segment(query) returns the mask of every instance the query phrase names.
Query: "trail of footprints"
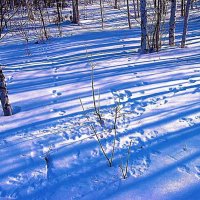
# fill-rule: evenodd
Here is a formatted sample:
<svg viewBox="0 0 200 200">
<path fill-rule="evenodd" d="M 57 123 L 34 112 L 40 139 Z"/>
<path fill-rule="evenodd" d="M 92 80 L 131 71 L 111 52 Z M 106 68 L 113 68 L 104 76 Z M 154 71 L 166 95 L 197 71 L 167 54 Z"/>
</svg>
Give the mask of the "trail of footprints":
<svg viewBox="0 0 200 200">
<path fill-rule="evenodd" d="M 52 64 L 53 68 L 53 81 L 54 81 L 53 85 L 55 89 L 52 89 L 51 93 L 53 100 L 50 102 L 53 104 L 57 104 L 59 100 L 59 96 L 60 97 L 62 96 L 62 92 L 61 92 L 55 87 L 59 86 L 59 82 L 58 84 L 59 78 L 58 72 L 59 68 L 58 63 L 54 62 L 53 58 L 51 58 L 48 54 L 48 50 L 49 48 L 45 45 L 42 49 L 43 52 L 45 52 L 46 58 L 46 60 Z M 58 109 L 50 109 L 50 112 L 55 112 L 62 116 L 66 114 L 66 111 Z"/>
<path fill-rule="evenodd" d="M 34 162 L 35 157 L 39 156 L 43 163 L 44 164 L 43 171 L 33 171 L 29 178 L 24 174 L 20 174 L 16 176 L 10 176 L 8 180 L 8 185 L 17 185 L 12 193 L 12 197 L 18 197 L 22 194 L 17 188 L 19 187 L 19 183 L 22 182 L 26 185 L 29 185 L 27 192 L 30 193 L 34 191 L 37 184 L 41 184 L 45 185 L 46 179 L 50 180 L 54 179 L 54 175 L 51 173 L 54 166 L 52 160 L 49 160 L 49 165 L 45 164 L 45 159 L 40 156 L 49 150 L 46 148 L 55 148 L 55 144 L 63 140 L 67 141 L 70 139 L 75 140 L 82 137 L 84 135 L 90 135 L 91 131 L 88 127 L 88 123 L 84 116 L 80 115 L 81 116 L 72 117 L 62 121 L 55 126 L 45 130 L 41 130 L 51 135 L 34 142 L 30 155 L 30 162 Z M 117 154 L 123 160 L 124 159 L 120 154 L 126 155 L 128 144 L 130 140 L 134 141 L 132 150 L 133 156 L 130 156 L 129 171 L 129 176 L 138 177 L 145 173 L 149 167 L 151 162 L 150 155 L 151 153 L 142 148 L 138 149 L 139 146 L 143 146 L 144 140 L 149 140 L 158 136 L 158 132 L 154 131 L 146 133 L 142 130 L 138 130 L 132 137 L 127 138 L 124 148 L 120 153 L 119 149 L 116 150 Z M 128 125 L 132 118 L 142 115 L 146 110 L 149 105 L 154 105 L 162 103 L 167 103 L 167 97 L 156 97 L 147 99 L 146 101 L 134 100 L 131 92 L 127 90 L 119 91 L 112 90 L 113 98 L 109 99 L 117 103 L 119 98 L 123 108 L 123 112 L 133 112 L 130 116 L 119 119 L 118 129 L 121 125 L 122 132 L 128 130 Z M 100 176 L 98 175 L 94 178 L 88 180 L 88 184 L 90 185 L 89 192 L 96 190 L 100 190 L 113 182 L 113 192 L 119 187 L 120 182 L 119 175 L 119 171 L 115 171 L 113 177 L 109 181 L 105 182 L 105 175 Z M 85 191 L 84 185 L 80 181 L 79 185 L 79 189 L 73 199 L 80 199 L 84 194 L 80 191 Z M 112 121 L 109 114 L 105 120 L 105 126 L 106 130 L 112 130 Z M 183 118 L 179 121 L 188 123 L 189 126 L 193 126 L 195 123 L 193 119 L 189 118 Z M 182 172 L 191 173 L 190 167 L 183 165 L 177 169 Z M 99 150 L 91 150 L 91 158 L 99 157 L 101 155 Z M 194 173 L 197 178 L 200 178 L 200 164 L 194 167 L 195 171 Z M 56 99 L 63 94 L 55 89 L 52 92 L 52 97 Z M 82 158 L 78 154 L 77 161 L 78 166 L 81 164 L 80 158 L 84 163 L 88 159 Z M 97 120 L 92 114 L 88 114 L 93 124 Z M 102 132 L 102 127 L 97 124 L 95 124 L 98 131 Z M 103 132 L 102 138 L 109 136 L 109 133 Z M 118 143 L 118 149 L 122 141 L 121 141 L 119 137 Z M 75 190 L 71 187 L 69 192 L 73 192 Z M 48 140 L 48 146 L 44 145 Z M 195 118 L 199 120 L 199 115 Z M 176 92 L 173 89 L 169 91 Z M 106 108 L 103 112 L 107 112 Z M 118 170 L 118 167 L 113 169 Z"/>
<path fill-rule="evenodd" d="M 198 116 L 192 117 L 182 117 L 179 121 L 180 123 L 184 123 L 188 125 L 189 127 L 196 126 L 194 125 L 198 124 L 199 120 L 200 120 L 200 116 L 196 115 Z"/>
<path fill-rule="evenodd" d="M 200 165 L 197 165 L 193 167 L 194 166 L 190 166 L 186 164 L 184 164 L 178 167 L 178 171 L 185 173 L 187 173 L 193 175 L 200 180 Z"/>
</svg>

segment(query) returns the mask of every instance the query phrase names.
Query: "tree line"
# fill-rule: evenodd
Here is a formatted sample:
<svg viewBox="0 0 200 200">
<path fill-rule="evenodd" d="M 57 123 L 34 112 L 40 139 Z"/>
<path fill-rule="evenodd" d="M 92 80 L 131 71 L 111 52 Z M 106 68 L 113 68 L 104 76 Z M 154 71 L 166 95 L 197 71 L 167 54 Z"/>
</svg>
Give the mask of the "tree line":
<svg viewBox="0 0 200 200">
<path fill-rule="evenodd" d="M 128 28 L 132 28 L 132 21 L 137 22 L 141 28 L 141 53 L 148 53 L 160 50 L 163 44 L 164 30 L 168 29 L 168 45 L 171 46 L 175 45 L 175 37 L 176 19 L 178 14 L 183 20 L 183 29 L 182 34 L 181 47 L 185 48 L 187 30 L 188 26 L 189 13 L 191 9 L 199 9 L 199 5 L 197 0 L 0 0 L 0 39 L 6 36 L 7 33 L 14 32 L 18 32 L 25 40 L 28 44 L 31 35 L 33 35 L 40 40 L 47 40 L 50 36 L 49 32 L 51 24 L 55 24 L 57 28 L 59 35 L 62 35 L 62 25 L 64 21 L 69 21 L 70 23 L 79 24 L 81 16 L 79 5 L 84 5 L 84 7 L 88 5 L 99 4 L 99 8 L 102 28 L 104 28 L 104 2 L 109 3 L 113 9 L 120 9 L 126 7 L 127 21 Z M 66 15 L 65 8 L 72 10 Z"/>
</svg>

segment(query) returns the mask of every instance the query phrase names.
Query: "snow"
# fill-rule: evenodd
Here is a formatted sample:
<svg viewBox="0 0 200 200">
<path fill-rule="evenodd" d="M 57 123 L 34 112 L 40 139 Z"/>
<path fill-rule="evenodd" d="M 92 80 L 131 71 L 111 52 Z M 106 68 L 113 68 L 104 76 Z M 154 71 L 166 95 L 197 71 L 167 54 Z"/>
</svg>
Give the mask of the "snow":
<svg viewBox="0 0 200 200">
<path fill-rule="evenodd" d="M 107 26 L 102 32 L 100 23 L 91 23 L 91 20 L 82 20 L 80 26 L 66 25 L 64 29 L 65 36 L 58 38 L 53 38 L 43 43 L 36 44 L 32 42 L 26 46 L 19 39 L 18 35 L 3 40 L 0 45 L 0 61 L 3 66 L 9 92 L 9 98 L 14 110 L 14 115 L 10 117 L 4 117 L 0 110 L 0 199 L 46 199 L 50 200 L 67 199 L 92 199 L 175 200 L 200 199 L 200 136 L 200 58 L 199 27 L 200 23 L 198 11 L 191 12 L 187 41 L 187 48 L 181 50 L 178 45 L 181 34 L 182 19 L 177 24 L 178 38 L 176 47 L 170 48 L 164 48 L 161 52 L 143 55 L 138 52 L 140 41 L 140 28 L 134 24 L 133 30 L 129 30 L 123 26 L 121 30 L 115 27 L 109 28 L 117 15 L 122 21 L 121 27 L 126 22 L 121 11 L 105 12 Z M 114 133 L 113 129 L 116 105 L 121 109 L 117 121 L 117 133 L 115 154 L 112 167 L 108 167 L 108 163 L 103 155 L 95 135 L 90 126 L 94 126 L 108 156 L 111 157 L 114 138 Z M 94 80 L 96 97 L 98 101 L 98 89 L 100 94 L 100 111 L 103 117 L 103 125 L 94 113 L 91 85 L 91 65 L 94 65 Z M 119 167 L 120 163 L 125 168 L 130 140 L 132 143 L 128 168 L 128 177 L 124 181 Z M 83 104 L 85 111 L 81 108 L 80 97 Z M 111 18 L 107 17 L 112 14 Z"/>
</svg>

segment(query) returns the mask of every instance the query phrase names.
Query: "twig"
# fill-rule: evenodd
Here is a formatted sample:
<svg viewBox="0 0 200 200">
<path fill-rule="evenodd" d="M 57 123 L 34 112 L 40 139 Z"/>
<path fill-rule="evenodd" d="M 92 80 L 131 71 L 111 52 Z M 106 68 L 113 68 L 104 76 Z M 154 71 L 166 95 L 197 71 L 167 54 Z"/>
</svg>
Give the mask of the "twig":
<svg viewBox="0 0 200 200">
<path fill-rule="evenodd" d="M 102 122 L 102 120 L 100 112 L 100 108 L 97 108 L 95 96 L 94 80 L 94 67 L 95 66 L 91 65 L 92 70 L 91 73 L 91 80 L 92 94 L 94 109 L 96 114 L 99 118 L 100 122 Z"/>
<path fill-rule="evenodd" d="M 93 132 L 97 139 L 99 145 L 103 154 L 107 160 L 109 164 L 110 168 L 112 165 L 112 164 L 105 151 L 102 145 L 97 133 L 95 127 L 92 125 L 90 125 L 90 128 Z M 83 103 L 81 99 L 82 98 L 79 98 L 83 111 L 85 111 Z M 90 122 L 89 118 L 90 117 L 86 116 L 87 120 Z"/>
<path fill-rule="evenodd" d="M 131 140 L 129 145 L 128 152 L 126 159 L 126 165 L 124 170 L 122 164 L 122 162 L 119 167 L 120 167 L 122 174 L 123 178 L 126 179 L 127 178 L 128 170 L 129 160 L 131 147 L 132 145 L 132 140 Z"/>
<path fill-rule="evenodd" d="M 112 164 L 114 156 L 115 149 L 116 143 L 117 128 L 117 121 L 118 107 L 116 107 L 115 110 L 115 114 L 114 125 L 113 130 L 114 128 L 114 136 L 113 147 L 111 157 L 111 164 Z"/>
</svg>

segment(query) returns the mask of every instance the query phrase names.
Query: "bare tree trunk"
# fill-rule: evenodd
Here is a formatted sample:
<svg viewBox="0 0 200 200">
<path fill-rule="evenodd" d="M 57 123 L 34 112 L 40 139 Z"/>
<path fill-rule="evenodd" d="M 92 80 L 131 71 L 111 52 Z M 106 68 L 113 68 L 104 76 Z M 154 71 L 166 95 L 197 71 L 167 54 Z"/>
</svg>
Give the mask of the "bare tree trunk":
<svg viewBox="0 0 200 200">
<path fill-rule="evenodd" d="M 191 0 L 191 8 L 193 11 L 194 7 L 194 0 Z"/>
<path fill-rule="evenodd" d="M 171 13 L 169 27 L 169 45 L 172 46 L 175 44 L 175 31 L 176 15 L 176 1 L 178 0 L 172 0 L 171 3 Z"/>
<path fill-rule="evenodd" d="M 1 40 L 1 35 L 3 31 L 3 23 L 4 19 L 3 10 L 3 5 L 1 1 L 0 3 L 0 38 Z"/>
<path fill-rule="evenodd" d="M 157 7 L 157 0 L 154 0 L 154 9 L 158 8 Z"/>
<path fill-rule="evenodd" d="M 191 0 L 187 0 L 186 9 L 184 20 L 184 24 L 182 37 L 181 48 L 184 48 L 185 47 L 186 37 L 188 26 L 189 12 Z"/>
<path fill-rule="evenodd" d="M 155 45 L 154 50 L 159 51 L 161 47 L 161 25 L 163 13 L 164 10 L 163 9 L 164 5 L 165 7 L 165 2 L 162 0 L 158 0 L 157 3 L 157 20 L 155 28 L 155 37 L 154 42 L 155 40 Z"/>
<path fill-rule="evenodd" d="M 102 30 L 104 27 L 104 22 L 103 9 L 102 0 L 100 0 L 100 6 L 101 18 L 102 26 Z"/>
<path fill-rule="evenodd" d="M 29 0 L 29 1 L 26 0 L 26 6 L 28 14 L 29 21 L 30 20 L 34 20 L 34 17 L 32 9 L 33 5 L 32 7 L 32 1 Z"/>
<path fill-rule="evenodd" d="M 140 3 L 141 20 L 141 51 L 142 53 L 146 53 L 148 52 L 147 45 L 147 15 L 146 4 L 146 0 L 141 0 Z"/>
<path fill-rule="evenodd" d="M 13 10 L 14 8 L 14 0 L 11 0 L 10 3 L 10 9 Z"/>
<path fill-rule="evenodd" d="M 131 29 L 131 25 L 130 16 L 130 11 L 129 4 L 129 0 L 127 0 L 127 13 L 128 17 L 127 15 L 128 21 L 129 29 Z"/>
<path fill-rule="evenodd" d="M 181 0 L 181 16 L 184 16 L 185 14 L 185 0 Z"/>
<path fill-rule="evenodd" d="M 140 7 L 139 0 L 137 0 L 137 5 L 138 17 L 140 17 Z"/>
<path fill-rule="evenodd" d="M 161 17 L 161 8 L 162 4 L 161 0 L 158 0 L 157 11 L 157 17 L 156 32 L 155 47 L 156 51 L 159 51 L 160 35 L 160 31 Z"/>
<path fill-rule="evenodd" d="M 46 29 L 44 18 L 43 11 L 39 2 L 38 5 L 39 10 L 42 23 L 42 26 L 44 33 L 45 38 L 48 39 L 48 35 Z"/>
<path fill-rule="evenodd" d="M 56 0 L 56 7 L 57 11 L 58 23 L 60 23 L 62 18 L 61 15 L 59 5 L 59 0 Z"/>
<path fill-rule="evenodd" d="M 115 0 L 114 3 L 114 9 L 118 9 L 118 0 Z"/>
<path fill-rule="evenodd" d="M 56 0 L 56 1 L 57 15 L 58 19 L 57 25 L 58 27 L 59 34 L 61 37 L 62 33 L 60 24 L 62 20 L 62 18 L 59 6 L 59 0 Z"/>
<path fill-rule="evenodd" d="M 12 109 L 10 103 L 9 104 L 8 94 L 5 81 L 5 76 L 4 78 L 3 72 L 0 66 L 0 97 L 2 108 L 3 108 L 4 116 L 11 116 L 12 114 Z"/>
<path fill-rule="evenodd" d="M 79 24 L 80 19 L 79 12 L 78 4 L 78 0 L 72 0 L 73 15 L 72 23 Z"/>
<path fill-rule="evenodd" d="M 136 3 L 135 0 L 133 0 L 134 15 L 135 19 L 137 18 Z"/>
</svg>

